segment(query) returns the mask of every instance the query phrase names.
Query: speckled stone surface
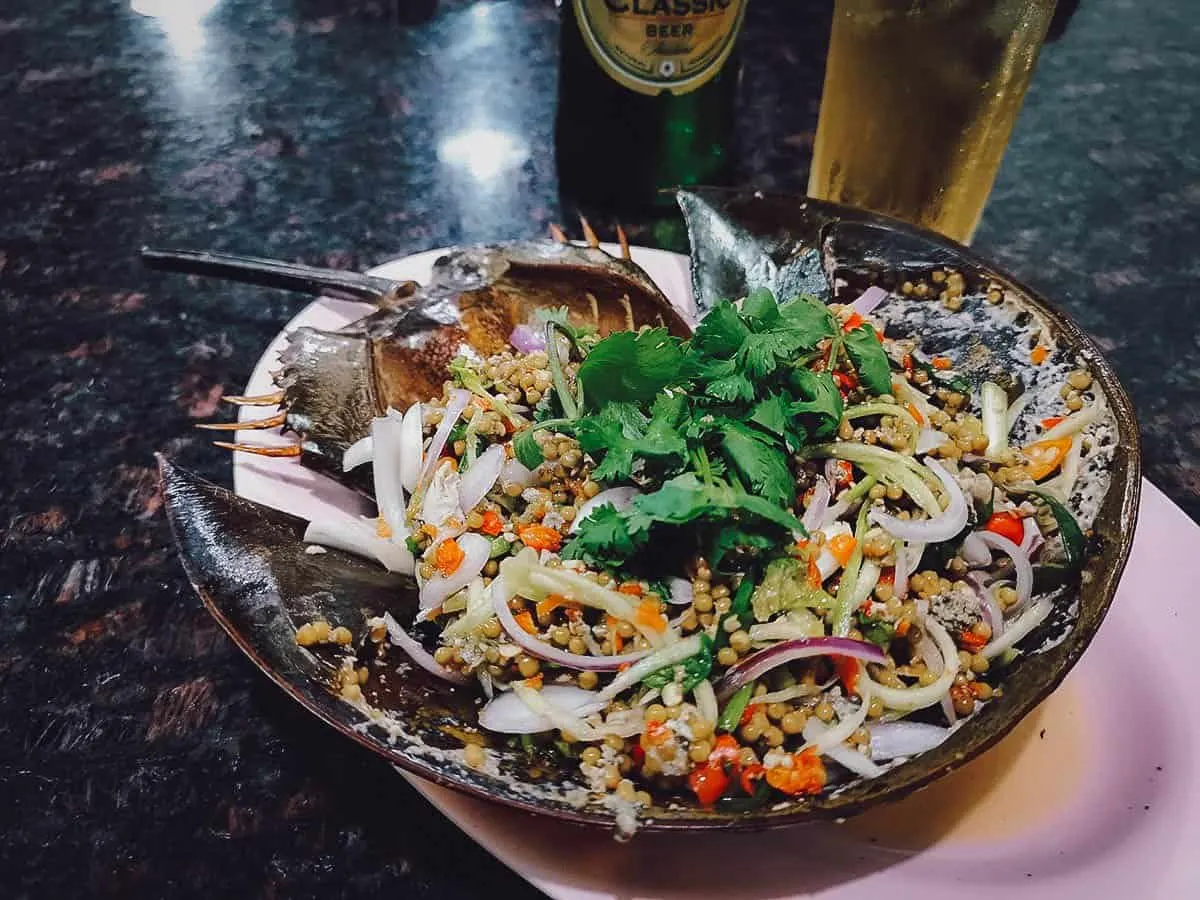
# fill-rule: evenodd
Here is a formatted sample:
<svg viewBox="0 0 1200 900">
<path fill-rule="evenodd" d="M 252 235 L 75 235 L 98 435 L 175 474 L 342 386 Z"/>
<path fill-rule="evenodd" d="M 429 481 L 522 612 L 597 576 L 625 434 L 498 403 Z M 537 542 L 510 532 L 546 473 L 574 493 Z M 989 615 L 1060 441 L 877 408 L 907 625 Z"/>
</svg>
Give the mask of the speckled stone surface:
<svg viewBox="0 0 1200 900">
<path fill-rule="evenodd" d="M 15 897 L 530 897 L 534 892 L 459 833 L 377 760 L 308 720 L 246 662 L 200 608 L 172 554 L 151 463 L 157 449 L 226 484 L 231 463 L 190 426 L 222 411 L 218 395 L 242 385 L 262 347 L 306 298 L 144 273 L 134 257 L 139 244 L 192 245 L 355 268 L 451 242 L 536 235 L 559 216 L 552 147 L 557 15 L 550 1 L 381 3 L 368 0 L 220 0 L 201 25 L 143 17 L 121 3 L 7 1 L 0 12 L 0 182 L 5 209 L 0 220 L 0 435 L 0 895 Z M 1107 348 L 1142 417 L 1148 475 L 1194 518 L 1200 515 L 1200 264 L 1200 7 L 1191 0 L 1085 0 L 1063 39 L 1046 50 L 976 244 L 1073 313 Z M 740 179 L 761 188 L 803 190 L 815 122 L 828 10 L 814 0 L 807 18 L 783 0 L 754 0 L 744 35 Z M 642 241 L 669 236 L 644 224 Z"/>
</svg>

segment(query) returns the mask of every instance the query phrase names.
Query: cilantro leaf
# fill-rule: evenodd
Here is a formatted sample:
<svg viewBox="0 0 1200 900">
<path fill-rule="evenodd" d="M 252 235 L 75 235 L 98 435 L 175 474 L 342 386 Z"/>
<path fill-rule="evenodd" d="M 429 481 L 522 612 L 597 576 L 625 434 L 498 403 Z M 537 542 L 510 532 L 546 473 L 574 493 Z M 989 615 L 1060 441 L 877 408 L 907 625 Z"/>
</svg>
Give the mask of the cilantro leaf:
<svg viewBox="0 0 1200 900">
<path fill-rule="evenodd" d="M 810 336 L 810 342 L 813 347 L 821 340 L 835 335 L 837 325 L 827 307 L 818 299 L 810 295 L 800 295 L 780 304 L 779 311 L 781 318 L 789 327 L 803 332 Z"/>
<path fill-rule="evenodd" d="M 580 523 L 575 535 L 562 551 L 563 558 L 582 559 L 592 565 L 603 566 L 614 560 L 624 560 L 634 555 L 645 541 L 645 533 L 631 532 L 626 517 L 608 503 L 596 508 Z"/>
<path fill-rule="evenodd" d="M 860 610 L 855 612 L 855 620 L 861 632 L 866 640 L 879 646 L 884 649 L 888 649 L 895 635 L 895 628 L 893 624 L 884 619 L 874 617 Z"/>
<path fill-rule="evenodd" d="M 753 531 L 731 522 L 716 529 L 709 544 L 708 559 L 713 569 L 718 569 L 726 556 L 736 550 L 746 550 L 762 553 L 777 545 L 777 539 L 759 531 Z"/>
<path fill-rule="evenodd" d="M 748 336 L 738 353 L 737 359 L 752 379 L 760 379 L 773 372 L 780 364 L 788 362 L 799 350 L 808 348 L 807 336 L 803 332 L 795 330 L 779 330 L 753 334 Z"/>
<path fill-rule="evenodd" d="M 737 362 L 733 359 L 709 361 L 695 365 L 694 377 L 707 382 L 704 386 L 704 394 L 727 403 L 740 402 L 748 402 L 754 398 L 754 385 L 739 369 Z"/>
<path fill-rule="evenodd" d="M 598 413 L 576 421 L 574 428 L 582 450 L 602 460 L 592 475 L 598 481 L 627 480 L 632 476 L 635 458 L 639 456 L 669 461 L 673 459 L 681 461 L 687 454 L 687 444 L 675 428 L 680 409 L 673 403 L 655 403 L 653 419 L 647 420 L 634 405 L 623 403 L 608 403 Z"/>
<path fill-rule="evenodd" d="M 755 405 L 749 417 L 749 421 L 786 441 L 789 448 L 794 451 L 804 444 L 807 437 L 806 429 L 798 421 L 795 401 L 786 394 L 776 394 L 772 393 Z"/>
<path fill-rule="evenodd" d="M 653 523 L 685 524 L 707 515 L 720 512 L 745 511 L 787 529 L 803 530 L 803 526 L 792 513 L 765 499 L 720 482 L 705 483 L 694 473 L 688 472 L 668 480 L 658 491 L 638 497 L 629 511 L 630 522 L 640 530 L 647 530 Z"/>
<path fill-rule="evenodd" d="M 873 327 L 864 323 L 846 333 L 844 337 L 845 348 L 858 373 L 860 382 L 875 395 L 890 393 L 892 389 L 890 368 L 886 354 Z"/>
<path fill-rule="evenodd" d="M 793 416 L 805 415 L 812 416 L 811 423 L 814 437 L 819 439 L 833 434 L 840 423 L 844 407 L 843 400 L 836 384 L 829 373 L 817 373 L 804 368 L 797 368 L 792 371 L 789 380 L 791 387 L 802 400 L 791 405 L 791 412 Z"/>
<path fill-rule="evenodd" d="M 519 462 L 530 470 L 535 469 L 544 462 L 544 456 L 540 446 L 534 438 L 535 428 L 527 428 L 517 433 L 513 440 L 513 448 Z"/>
<path fill-rule="evenodd" d="M 691 340 L 691 347 L 705 356 L 728 357 L 737 351 L 750 333 L 749 329 L 742 321 L 735 307 L 728 300 L 719 300 L 705 316 L 696 329 Z"/>
<path fill-rule="evenodd" d="M 755 491 L 768 500 L 786 507 L 791 506 L 795 499 L 795 483 L 784 452 L 768 439 L 738 421 L 726 420 L 721 451 Z"/>
<path fill-rule="evenodd" d="M 741 310 L 742 316 L 752 321 L 758 330 L 771 327 L 779 321 L 780 317 L 779 308 L 773 295 L 768 288 L 758 288 L 746 296 L 742 303 Z"/>
<path fill-rule="evenodd" d="M 665 387 L 678 378 L 683 364 L 683 355 L 679 340 L 671 336 L 665 328 L 660 327 L 637 333 L 617 332 L 597 343 L 580 365 L 578 377 L 584 388 L 584 396 L 591 405 L 598 408 L 609 402 L 650 402 Z"/>
</svg>

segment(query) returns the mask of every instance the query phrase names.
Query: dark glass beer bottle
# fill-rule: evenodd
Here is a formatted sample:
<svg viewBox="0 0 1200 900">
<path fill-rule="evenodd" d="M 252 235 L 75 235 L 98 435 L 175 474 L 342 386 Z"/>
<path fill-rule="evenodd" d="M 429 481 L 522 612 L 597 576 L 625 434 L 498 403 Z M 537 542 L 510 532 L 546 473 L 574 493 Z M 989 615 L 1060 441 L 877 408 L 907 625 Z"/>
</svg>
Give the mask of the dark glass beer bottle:
<svg viewBox="0 0 1200 900">
<path fill-rule="evenodd" d="M 738 66 L 732 59 L 747 0 L 562 0 L 561 44 L 556 143 L 562 197 L 586 207 L 628 211 L 674 204 L 671 195 L 658 193 L 663 188 L 728 180 Z"/>
</svg>

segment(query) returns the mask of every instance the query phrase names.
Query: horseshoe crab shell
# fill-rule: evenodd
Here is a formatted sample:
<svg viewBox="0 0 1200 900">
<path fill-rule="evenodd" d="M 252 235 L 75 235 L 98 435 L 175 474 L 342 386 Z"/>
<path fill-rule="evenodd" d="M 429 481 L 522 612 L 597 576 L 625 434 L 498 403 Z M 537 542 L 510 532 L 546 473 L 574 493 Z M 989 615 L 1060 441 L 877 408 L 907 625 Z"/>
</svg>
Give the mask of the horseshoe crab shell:
<svg viewBox="0 0 1200 900">
<path fill-rule="evenodd" d="M 1086 648 L 1109 607 L 1130 549 L 1141 483 L 1137 430 L 1129 400 L 1091 339 L 1041 297 L 965 248 L 927 232 L 859 210 L 799 198 L 704 190 L 679 195 L 692 238 L 693 280 L 700 309 L 720 296 L 739 296 L 760 285 L 784 294 L 804 289 L 829 300 L 845 300 L 872 283 L 896 292 L 882 315 L 889 328 L 923 334 L 930 350 L 953 346 L 969 377 L 977 382 L 1004 368 L 1014 369 L 1034 396 L 1016 431 L 1041 417 L 1052 386 L 1071 368 L 1089 370 L 1108 408 L 1071 500 L 1091 531 L 1080 582 L 1058 588 L 1056 614 L 1021 644 L 1027 650 L 1008 668 L 1002 696 L 986 704 L 938 747 L 890 769 L 875 779 L 854 779 L 827 793 L 738 814 L 704 809 L 684 795 L 656 799 L 656 806 L 639 814 L 639 826 L 650 830 L 759 829 L 854 814 L 884 801 L 898 799 L 965 763 L 995 743 L 1055 688 Z M 416 605 L 412 586 L 337 550 L 309 556 L 302 547 L 303 522 L 232 495 L 162 461 L 167 511 L 189 578 L 205 603 L 237 643 L 272 679 L 319 718 L 408 771 L 464 792 L 569 821 L 614 827 L 618 814 L 608 802 L 589 794 L 570 767 L 498 743 L 475 727 L 479 701 L 471 690 L 455 688 L 413 667 L 374 672 L 364 689 L 368 705 L 340 700 L 332 686 L 338 662 L 297 647 L 293 630 L 317 612 L 351 628 L 355 647 L 365 640 L 368 619 L 387 610 L 401 616 Z M 933 272 L 949 268 L 964 277 L 966 299 L 959 311 L 904 293 L 904 284 L 928 282 Z M 464 741 L 488 745 L 486 766 L 474 769 L 465 762 Z M 1030 362 L 1029 347 L 1047 347 L 1048 359 L 1039 367 Z M 351 338 L 367 339 L 370 316 Z"/>
</svg>

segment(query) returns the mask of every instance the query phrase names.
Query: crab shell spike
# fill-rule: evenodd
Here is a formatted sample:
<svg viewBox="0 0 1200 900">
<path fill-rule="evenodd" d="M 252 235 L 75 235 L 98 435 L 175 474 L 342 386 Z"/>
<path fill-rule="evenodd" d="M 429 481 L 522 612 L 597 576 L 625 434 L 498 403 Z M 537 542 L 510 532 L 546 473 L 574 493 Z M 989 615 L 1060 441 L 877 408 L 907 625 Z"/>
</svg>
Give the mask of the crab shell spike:
<svg viewBox="0 0 1200 900">
<path fill-rule="evenodd" d="M 553 222 L 549 224 L 549 232 L 553 240 L 562 244 L 570 243 L 567 237 L 559 225 Z"/>
<path fill-rule="evenodd" d="M 213 441 L 214 446 L 237 452 L 243 452 L 268 457 L 278 457 L 283 458 L 300 457 L 303 449 L 297 444 L 276 447 L 253 445 L 220 441 Z"/>
<path fill-rule="evenodd" d="M 260 430 L 278 427 L 285 424 L 287 414 L 285 410 L 265 419 L 243 422 L 209 423 L 196 424 L 196 428 L 217 431 Z"/>
<path fill-rule="evenodd" d="M 585 216 L 581 214 L 579 218 L 586 243 L 593 248 L 599 248 L 600 242 L 598 237 Z"/>
<path fill-rule="evenodd" d="M 277 405 L 283 402 L 285 394 L 283 390 L 278 390 L 267 394 L 252 396 L 224 395 L 221 399 L 225 402 L 237 405 L 256 406 L 264 406 Z"/>
<path fill-rule="evenodd" d="M 627 235 L 619 222 L 616 226 L 616 231 L 621 250 L 621 255 L 624 260 L 632 260 L 630 247 Z"/>
</svg>

